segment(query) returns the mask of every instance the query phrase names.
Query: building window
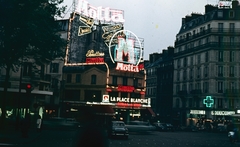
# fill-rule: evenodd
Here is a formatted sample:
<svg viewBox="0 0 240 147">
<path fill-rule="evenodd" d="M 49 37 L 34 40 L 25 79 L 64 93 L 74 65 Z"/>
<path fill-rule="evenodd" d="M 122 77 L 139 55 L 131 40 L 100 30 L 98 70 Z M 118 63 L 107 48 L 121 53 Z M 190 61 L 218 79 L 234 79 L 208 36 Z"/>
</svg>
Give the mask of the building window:
<svg viewBox="0 0 240 147">
<path fill-rule="evenodd" d="M 51 88 L 58 88 L 58 86 L 59 80 L 54 78 L 52 78 Z"/>
<path fill-rule="evenodd" d="M 127 77 L 123 77 L 122 80 L 122 84 L 123 86 L 127 86 L 128 84 L 127 80 L 128 82 L 128 78 Z"/>
<path fill-rule="evenodd" d="M 234 44 L 234 37 L 230 37 L 230 45 L 233 46 Z"/>
<path fill-rule="evenodd" d="M 180 81 L 180 72 L 178 70 L 177 75 L 177 81 Z"/>
<path fill-rule="evenodd" d="M 71 83 L 72 79 L 72 75 L 71 74 L 67 74 L 67 83 Z"/>
<path fill-rule="evenodd" d="M 235 55 L 235 52 L 234 51 L 230 51 L 230 62 L 234 62 L 235 61 L 235 57 L 234 59 Z"/>
<path fill-rule="evenodd" d="M 81 81 L 81 75 L 80 74 L 76 74 L 76 83 L 80 83 Z"/>
<path fill-rule="evenodd" d="M 230 98 L 232 99 L 229 99 L 229 106 L 230 108 L 234 108 L 234 99 Z"/>
<path fill-rule="evenodd" d="M 193 79 L 193 69 L 190 69 L 189 74 L 189 78 L 192 79 Z"/>
<path fill-rule="evenodd" d="M 208 66 L 205 66 L 204 69 L 204 77 L 208 77 Z"/>
<path fill-rule="evenodd" d="M 176 92 L 177 94 L 180 90 L 180 85 L 177 85 L 176 88 Z"/>
<path fill-rule="evenodd" d="M 208 62 L 209 60 L 209 55 L 207 51 L 205 54 L 205 62 Z"/>
<path fill-rule="evenodd" d="M 32 70 L 32 63 L 28 62 L 25 62 L 23 65 L 23 76 L 31 76 Z"/>
<path fill-rule="evenodd" d="M 234 32 L 235 28 L 235 24 L 234 23 L 230 23 L 229 25 L 229 29 L 231 29 L 228 31 L 233 32 Z"/>
<path fill-rule="evenodd" d="M 185 69 L 183 72 L 183 80 L 187 80 L 187 71 Z"/>
<path fill-rule="evenodd" d="M 117 85 L 117 76 L 112 76 L 112 83 L 113 85 Z"/>
<path fill-rule="evenodd" d="M 218 23 L 218 30 L 219 32 L 223 32 L 223 23 Z"/>
<path fill-rule="evenodd" d="M 230 18 L 234 18 L 234 11 L 229 11 L 229 16 Z"/>
<path fill-rule="evenodd" d="M 177 61 L 177 67 L 179 68 L 181 65 L 181 60 L 179 58 Z"/>
<path fill-rule="evenodd" d="M 191 84 L 193 83 L 189 84 L 189 91 L 191 92 L 193 89 L 193 84 Z"/>
<path fill-rule="evenodd" d="M 218 54 L 219 52 L 218 56 L 218 60 L 219 62 L 223 62 L 223 51 L 219 51 Z"/>
<path fill-rule="evenodd" d="M 204 93 L 208 93 L 209 85 L 209 83 L 208 82 L 204 82 L 203 87 L 203 91 Z"/>
<path fill-rule="evenodd" d="M 201 67 L 198 67 L 197 70 L 197 78 L 201 78 Z"/>
<path fill-rule="evenodd" d="M 50 68 L 50 72 L 53 73 L 58 73 L 59 71 L 59 63 L 51 63 Z"/>
<path fill-rule="evenodd" d="M 220 36 L 218 38 L 218 45 L 220 48 L 223 44 L 223 38 L 224 37 Z"/>
<path fill-rule="evenodd" d="M 217 18 L 222 18 L 223 16 L 223 11 L 218 11 L 217 16 L 219 17 Z"/>
<path fill-rule="evenodd" d="M 234 66 L 230 66 L 230 71 L 229 75 L 230 77 L 234 77 L 234 71 L 235 73 L 234 68 Z"/>
<path fill-rule="evenodd" d="M 220 97 L 217 102 L 218 109 L 219 108 L 223 108 L 223 101 Z"/>
<path fill-rule="evenodd" d="M 96 82 L 97 78 L 96 80 L 97 76 L 95 75 L 91 75 L 91 84 L 96 84 Z"/>
<path fill-rule="evenodd" d="M 197 60 L 199 65 L 201 62 L 201 56 L 199 55 L 197 55 Z"/>
<path fill-rule="evenodd" d="M 218 82 L 218 93 L 223 93 L 223 82 Z"/>
<path fill-rule="evenodd" d="M 223 77 L 223 66 L 218 66 L 218 77 Z"/>
<path fill-rule="evenodd" d="M 184 60 L 184 67 L 188 66 L 187 65 L 187 57 L 185 57 Z"/>
<path fill-rule="evenodd" d="M 234 82 L 230 82 L 230 89 L 233 94 L 235 91 L 235 83 Z"/>
<path fill-rule="evenodd" d="M 193 57 L 190 58 L 191 62 L 191 65 L 193 65 Z"/>
</svg>

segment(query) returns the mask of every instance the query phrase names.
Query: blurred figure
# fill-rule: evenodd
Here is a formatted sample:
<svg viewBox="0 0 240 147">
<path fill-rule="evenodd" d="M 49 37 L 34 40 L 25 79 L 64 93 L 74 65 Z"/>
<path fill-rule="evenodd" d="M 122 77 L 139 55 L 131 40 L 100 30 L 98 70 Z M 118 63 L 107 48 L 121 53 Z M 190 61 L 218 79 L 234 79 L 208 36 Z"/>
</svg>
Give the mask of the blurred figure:
<svg viewBox="0 0 240 147">
<path fill-rule="evenodd" d="M 37 132 L 41 132 L 42 120 L 40 115 L 38 115 L 36 123 L 37 127 Z"/>
</svg>

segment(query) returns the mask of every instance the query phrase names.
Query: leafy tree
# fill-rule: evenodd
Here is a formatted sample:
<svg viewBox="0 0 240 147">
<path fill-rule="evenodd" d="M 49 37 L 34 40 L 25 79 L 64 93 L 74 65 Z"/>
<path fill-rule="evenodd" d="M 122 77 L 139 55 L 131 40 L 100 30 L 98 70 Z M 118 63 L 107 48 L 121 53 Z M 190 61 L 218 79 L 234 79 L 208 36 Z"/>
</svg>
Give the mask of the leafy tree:
<svg viewBox="0 0 240 147">
<path fill-rule="evenodd" d="M 2 115 L 1 120 L 4 121 L 6 112 L 6 104 L 7 84 L 5 84 L 9 82 L 9 74 L 10 70 L 15 70 L 21 63 L 23 56 L 24 58 L 29 57 L 33 58 L 37 61 L 48 60 L 52 60 L 57 57 L 64 57 L 64 46 L 66 45 L 66 41 L 63 40 L 58 33 L 59 29 L 59 26 L 55 19 L 60 16 L 64 13 L 66 6 L 60 6 L 63 0 L 0 0 L 0 67 L 4 67 L 6 70 L 6 75 L 4 83 L 4 90 L 2 100 L 0 105 L 2 109 Z"/>
</svg>

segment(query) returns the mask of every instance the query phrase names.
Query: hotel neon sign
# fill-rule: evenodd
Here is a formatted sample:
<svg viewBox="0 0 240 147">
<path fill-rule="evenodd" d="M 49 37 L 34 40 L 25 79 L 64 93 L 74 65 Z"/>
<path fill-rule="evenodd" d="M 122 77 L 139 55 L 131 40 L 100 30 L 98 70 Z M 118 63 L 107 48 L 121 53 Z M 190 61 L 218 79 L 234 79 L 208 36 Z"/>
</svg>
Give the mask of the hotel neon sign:
<svg viewBox="0 0 240 147">
<path fill-rule="evenodd" d="M 103 6 L 96 7 L 89 5 L 87 1 L 83 0 L 79 0 L 78 3 L 76 10 L 77 13 L 82 14 L 88 17 L 90 17 L 96 20 L 104 21 L 111 22 L 109 21 L 117 22 L 121 22 L 121 23 L 125 22 L 123 14 L 124 12 L 122 10 L 118 10 L 110 9 L 109 7 L 103 8 L 101 7 Z"/>
</svg>

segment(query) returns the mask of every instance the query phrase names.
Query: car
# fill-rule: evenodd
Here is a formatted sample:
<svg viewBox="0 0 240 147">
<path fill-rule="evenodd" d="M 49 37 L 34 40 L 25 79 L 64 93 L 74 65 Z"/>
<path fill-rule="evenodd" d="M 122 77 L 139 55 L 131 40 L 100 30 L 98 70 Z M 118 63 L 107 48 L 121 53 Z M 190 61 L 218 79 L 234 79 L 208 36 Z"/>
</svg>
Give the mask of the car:
<svg viewBox="0 0 240 147">
<path fill-rule="evenodd" d="M 118 136 L 123 137 L 127 139 L 128 139 L 129 133 L 128 134 L 128 129 L 123 121 L 112 121 L 110 127 L 108 131 L 109 137 L 114 137 Z"/>
<path fill-rule="evenodd" d="M 188 126 L 183 129 L 184 131 L 195 132 L 199 131 L 199 130 L 196 126 L 192 125 L 190 125 Z"/>
<path fill-rule="evenodd" d="M 175 129 L 173 125 L 169 123 L 156 123 L 155 126 L 156 126 L 156 130 L 159 131 L 175 131 Z"/>
<path fill-rule="evenodd" d="M 129 132 L 146 132 L 155 131 L 156 129 L 156 127 L 152 125 L 148 122 L 140 121 L 131 121 L 127 124 L 126 125 L 127 129 L 128 127 Z"/>
</svg>

